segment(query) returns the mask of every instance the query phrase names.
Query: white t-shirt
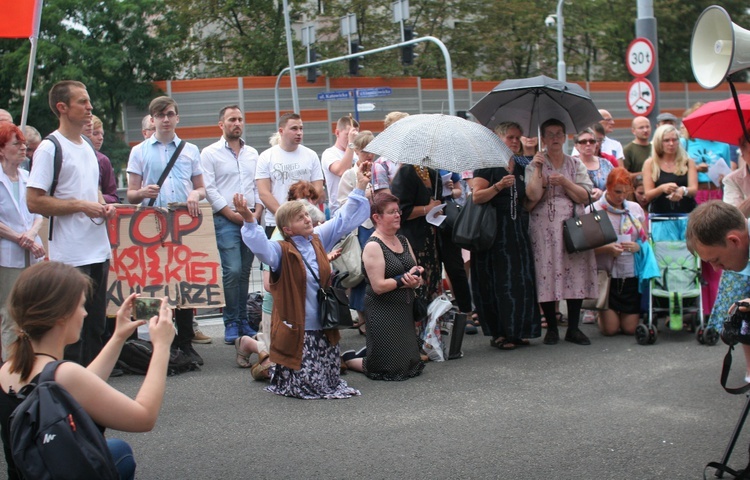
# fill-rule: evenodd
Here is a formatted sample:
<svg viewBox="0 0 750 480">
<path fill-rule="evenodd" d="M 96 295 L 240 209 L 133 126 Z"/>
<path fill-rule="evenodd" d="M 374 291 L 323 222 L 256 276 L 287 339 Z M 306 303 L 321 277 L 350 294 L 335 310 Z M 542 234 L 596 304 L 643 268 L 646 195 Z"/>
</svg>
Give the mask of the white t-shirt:
<svg viewBox="0 0 750 480">
<path fill-rule="evenodd" d="M 339 208 L 338 195 L 338 190 L 341 177 L 330 171 L 330 168 L 333 163 L 343 158 L 346 152 L 341 150 L 335 145 L 323 151 L 321 158 L 328 194 L 328 201 L 331 214 L 332 214 Z M 357 155 L 354 155 L 352 161 L 352 165 L 348 165 L 347 170 L 353 166 L 357 159 Z"/>
<path fill-rule="evenodd" d="M 53 237 L 49 244 L 49 256 L 51 260 L 58 261 L 74 266 L 80 266 L 104 262 L 111 257 L 111 249 L 107 232 L 107 226 L 104 218 L 91 219 L 82 212 L 54 217 Z M 78 199 L 99 203 L 99 165 L 93 149 L 84 139 L 78 144 L 73 143 L 56 131 L 52 133 L 59 140 L 62 151 L 62 164 L 54 197 L 62 199 Z M 48 192 L 53 180 L 54 152 L 54 144 L 48 140 L 43 140 L 33 155 L 33 165 L 27 186 Z"/>
<path fill-rule="evenodd" d="M 293 184 L 301 180 L 312 182 L 324 180 L 320 161 L 317 154 L 312 150 L 300 144 L 293 152 L 287 152 L 277 145 L 266 150 L 260 154 L 256 170 L 256 179 L 271 179 L 271 193 L 280 205 L 286 202 L 289 188 Z M 266 209 L 265 216 L 265 226 L 275 226 L 275 215 Z"/>
</svg>

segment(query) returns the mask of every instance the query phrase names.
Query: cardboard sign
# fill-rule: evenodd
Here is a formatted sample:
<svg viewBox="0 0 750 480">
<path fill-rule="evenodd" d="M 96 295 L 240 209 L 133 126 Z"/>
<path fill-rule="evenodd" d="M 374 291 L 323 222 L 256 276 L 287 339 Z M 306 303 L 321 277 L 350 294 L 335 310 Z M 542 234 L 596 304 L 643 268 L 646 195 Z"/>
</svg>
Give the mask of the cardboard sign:
<svg viewBox="0 0 750 480">
<path fill-rule="evenodd" d="M 169 209 L 136 205 L 116 205 L 116 214 L 108 223 L 108 231 L 112 252 L 109 272 L 107 296 L 107 315 L 115 315 L 124 300 L 133 292 L 141 293 L 142 297 L 168 297 L 170 305 L 185 308 L 216 308 L 224 305 L 223 285 L 221 279 L 221 266 L 215 237 L 212 211 L 210 205 L 201 203 L 201 215 L 192 218 L 184 204 L 174 204 Z"/>
</svg>

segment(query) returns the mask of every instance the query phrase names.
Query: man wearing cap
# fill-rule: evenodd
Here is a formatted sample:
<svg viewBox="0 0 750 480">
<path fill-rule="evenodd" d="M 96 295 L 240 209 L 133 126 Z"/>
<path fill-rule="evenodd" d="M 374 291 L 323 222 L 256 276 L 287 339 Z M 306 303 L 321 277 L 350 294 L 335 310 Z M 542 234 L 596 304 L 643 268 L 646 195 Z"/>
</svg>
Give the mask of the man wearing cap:
<svg viewBox="0 0 750 480">
<path fill-rule="evenodd" d="M 666 124 L 667 125 L 678 126 L 678 118 L 673 114 L 668 112 L 664 112 L 659 114 L 656 119 L 656 128 Z"/>
<path fill-rule="evenodd" d="M 632 177 L 642 173 L 643 162 L 651 156 L 651 144 L 649 140 L 651 132 L 651 127 L 649 119 L 643 116 L 638 116 L 633 119 L 631 126 L 631 131 L 634 136 L 634 140 L 624 147 L 623 151 L 624 153 L 623 167 L 627 169 L 631 174 Z"/>
</svg>

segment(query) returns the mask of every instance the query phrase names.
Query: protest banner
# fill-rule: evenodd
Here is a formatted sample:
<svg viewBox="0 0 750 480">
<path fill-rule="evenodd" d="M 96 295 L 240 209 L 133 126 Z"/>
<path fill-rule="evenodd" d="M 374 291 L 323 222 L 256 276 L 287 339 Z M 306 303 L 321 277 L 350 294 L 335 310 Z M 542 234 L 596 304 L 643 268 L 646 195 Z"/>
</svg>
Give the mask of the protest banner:
<svg viewBox="0 0 750 480">
<path fill-rule="evenodd" d="M 168 208 L 148 207 L 137 205 L 116 205 L 116 214 L 108 223 L 108 231 L 112 252 L 109 272 L 107 298 L 107 315 L 114 315 L 124 300 L 133 292 L 138 292 L 144 297 L 168 297 L 170 305 L 185 308 L 216 308 L 224 305 L 220 260 L 216 244 L 212 211 L 210 205 L 201 203 L 201 214 L 197 217 L 190 217 L 185 204 L 174 204 Z"/>
</svg>

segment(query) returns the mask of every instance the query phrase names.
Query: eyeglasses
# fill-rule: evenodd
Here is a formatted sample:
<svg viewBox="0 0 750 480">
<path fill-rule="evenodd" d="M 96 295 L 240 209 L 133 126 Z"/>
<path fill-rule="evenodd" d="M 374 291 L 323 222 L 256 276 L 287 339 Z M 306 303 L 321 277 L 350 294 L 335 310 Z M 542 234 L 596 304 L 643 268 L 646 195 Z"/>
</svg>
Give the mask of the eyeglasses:
<svg viewBox="0 0 750 480">
<path fill-rule="evenodd" d="M 602 120 L 609 123 L 611 122 L 614 123 L 614 119 L 611 117 L 607 117 L 609 118 L 603 118 Z"/>
<path fill-rule="evenodd" d="M 144 129 L 146 131 L 154 131 L 156 130 L 155 127 L 152 127 Z"/>
<path fill-rule="evenodd" d="M 661 141 L 663 141 L 663 143 L 674 143 L 678 142 L 678 139 L 676 138 L 665 138 Z"/>
<path fill-rule="evenodd" d="M 171 120 L 177 116 L 177 113 L 173 112 L 169 112 L 167 113 L 158 113 L 152 116 L 157 119 L 162 119 L 167 118 Z"/>
<path fill-rule="evenodd" d="M 586 145 L 584 144 L 593 145 L 599 142 L 598 141 L 594 139 L 587 139 L 583 140 L 579 140 L 578 143 L 581 144 Z"/>
<path fill-rule="evenodd" d="M 559 138 L 564 138 L 566 133 L 560 132 L 557 133 L 545 133 L 544 136 L 546 138 L 552 138 L 550 139 Z"/>
<path fill-rule="evenodd" d="M 402 211 L 400 210 L 390 210 L 392 211 L 387 211 L 382 214 L 385 215 L 396 215 L 400 216 L 402 215 Z"/>
</svg>

